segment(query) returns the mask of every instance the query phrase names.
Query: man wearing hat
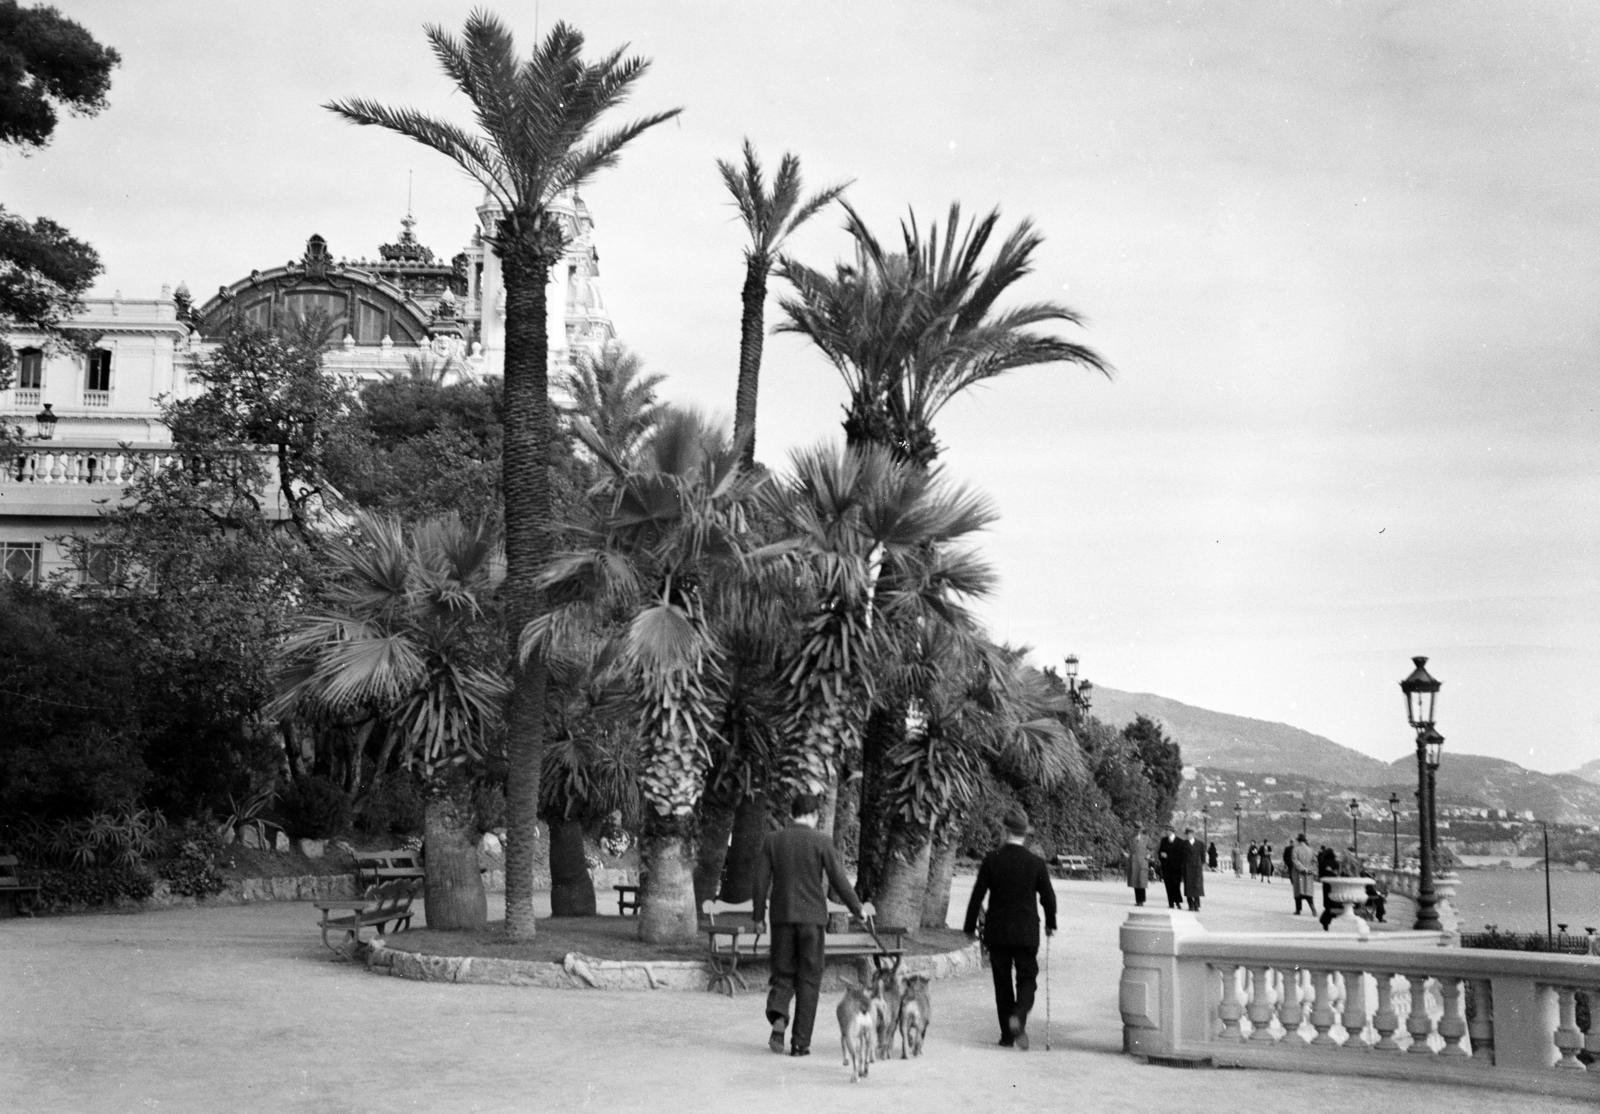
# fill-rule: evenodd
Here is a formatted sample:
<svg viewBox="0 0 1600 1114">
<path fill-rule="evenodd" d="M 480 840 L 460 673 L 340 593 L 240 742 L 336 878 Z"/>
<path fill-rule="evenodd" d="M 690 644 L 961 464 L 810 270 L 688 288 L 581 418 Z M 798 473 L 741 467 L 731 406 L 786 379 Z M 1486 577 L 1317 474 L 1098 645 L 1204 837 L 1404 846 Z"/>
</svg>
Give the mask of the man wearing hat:
<svg viewBox="0 0 1600 1114">
<path fill-rule="evenodd" d="M 1031 828 L 1027 814 L 1020 806 L 1012 805 L 1003 819 L 1005 843 L 987 855 L 980 866 L 963 926 L 967 936 L 975 936 L 980 912 L 986 895 L 990 900 L 984 923 L 984 944 L 989 952 L 1000 1031 L 999 1045 L 1025 1051 L 1030 1047 L 1026 1026 L 1034 1001 L 1038 976 L 1039 920 L 1035 902 L 1044 909 L 1044 934 L 1053 936 L 1056 926 L 1056 903 L 1046 862 L 1022 845 Z"/>
</svg>

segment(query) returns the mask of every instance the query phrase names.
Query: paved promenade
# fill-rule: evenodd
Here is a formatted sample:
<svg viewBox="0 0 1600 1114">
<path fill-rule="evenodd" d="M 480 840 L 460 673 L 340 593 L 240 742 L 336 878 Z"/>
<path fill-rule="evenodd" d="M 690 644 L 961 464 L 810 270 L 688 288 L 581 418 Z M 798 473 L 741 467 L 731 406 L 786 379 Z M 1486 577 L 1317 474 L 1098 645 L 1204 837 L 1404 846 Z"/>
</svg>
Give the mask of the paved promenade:
<svg viewBox="0 0 1600 1114">
<path fill-rule="evenodd" d="M 760 994 L 728 997 L 695 992 L 612 992 L 426 984 L 372 975 L 322 949 L 309 905 L 291 903 L 0 922 L 0 1110 L 22 1114 L 137 1112 L 362 1114 L 366 1112 L 723 1111 L 1138 1111 L 1222 1112 L 1422 1109 L 1496 1114 L 1590 1110 L 1587 1104 L 1483 1090 L 1299 1074 L 1148 1067 L 1120 1054 L 1117 928 L 1131 906 L 1130 892 L 1117 883 L 1060 882 L 1061 929 L 1050 950 L 1050 1050 L 1046 1052 L 1043 993 L 1027 1054 L 1000 1048 L 987 977 L 935 983 L 927 1051 L 920 1060 L 880 1062 L 864 1082 L 852 1085 L 837 1055 L 831 1000 L 825 996 L 811 1058 L 795 1060 L 767 1052 Z M 1212 876 L 1201 922 L 1216 930 L 1294 928 L 1288 887 Z M 957 887 L 959 921 L 971 880 Z"/>
</svg>

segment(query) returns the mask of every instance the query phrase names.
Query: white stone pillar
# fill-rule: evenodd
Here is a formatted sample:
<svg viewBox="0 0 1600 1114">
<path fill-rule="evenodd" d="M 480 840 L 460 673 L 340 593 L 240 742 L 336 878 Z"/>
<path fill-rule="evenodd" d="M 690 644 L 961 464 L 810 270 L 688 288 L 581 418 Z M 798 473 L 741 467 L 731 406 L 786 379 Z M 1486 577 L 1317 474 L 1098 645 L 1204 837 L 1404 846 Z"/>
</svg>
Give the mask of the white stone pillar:
<svg viewBox="0 0 1600 1114">
<path fill-rule="evenodd" d="M 1191 1050 L 1209 1036 L 1211 1004 L 1206 991 L 1206 964 L 1199 962 L 1181 963 L 1179 955 L 1180 943 L 1205 936 L 1205 930 L 1194 917 L 1181 910 L 1137 910 L 1130 913 L 1120 929 L 1120 946 L 1125 961 L 1119 987 L 1119 1006 L 1122 1015 L 1125 1053 L 1147 1057 L 1162 1057 L 1183 1053 L 1187 1044 Z"/>
</svg>

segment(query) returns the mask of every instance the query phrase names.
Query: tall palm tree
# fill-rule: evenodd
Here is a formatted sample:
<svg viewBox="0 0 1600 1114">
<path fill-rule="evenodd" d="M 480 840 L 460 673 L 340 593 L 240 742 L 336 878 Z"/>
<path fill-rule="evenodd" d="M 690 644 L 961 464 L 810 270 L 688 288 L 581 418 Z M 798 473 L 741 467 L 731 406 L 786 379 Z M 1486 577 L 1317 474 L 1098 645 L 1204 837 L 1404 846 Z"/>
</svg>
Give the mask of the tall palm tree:
<svg viewBox="0 0 1600 1114">
<path fill-rule="evenodd" d="M 506 300 L 503 479 L 507 569 L 505 595 L 510 638 L 546 607 L 538 583 L 549 559 L 552 500 L 549 475 L 553 426 L 548 386 L 549 340 L 546 329 L 546 284 L 566 245 L 566 234 L 550 207 L 554 200 L 617 162 L 621 149 L 644 131 L 677 115 L 678 109 L 648 115 L 608 131 L 596 132 L 601 115 L 622 102 L 649 62 L 614 51 L 591 64 L 582 60 L 583 35 L 559 22 L 525 61 L 518 59 L 510 31 L 493 16 L 478 10 L 469 16 L 460 39 L 434 24 L 424 31 L 443 70 L 473 105 L 477 131 L 410 109 L 396 109 L 354 97 L 324 105 L 354 124 L 384 127 L 447 156 L 481 184 L 502 212 L 487 240 L 502 263 Z M 531 939 L 535 933 L 533 875 L 546 679 L 545 664 L 536 656 L 515 668 L 507 715 L 506 929 L 512 939 Z"/>
<path fill-rule="evenodd" d="M 697 937 L 697 911 L 692 878 L 694 813 L 704 791 L 719 719 L 723 648 L 718 632 L 718 615 L 732 604 L 747 526 L 744 509 L 762 480 L 742 470 L 727 437 L 693 414 L 673 413 L 664 419 L 638 459 L 631 463 L 613 457 L 587 423 L 574 423 L 579 438 L 608 471 L 590 502 L 577 506 L 566 530 L 574 547 L 554 558 L 542 583 L 564 602 L 524 629 L 523 652 L 551 654 L 560 646 L 605 630 L 614 639 L 616 668 L 634 695 L 640 748 L 638 783 L 645 805 L 641 847 L 644 875 L 639 921 L 641 938 L 655 942 L 690 942 Z"/>
<path fill-rule="evenodd" d="M 924 235 L 913 212 L 901 225 L 901 251 L 888 250 L 867 228 L 859 214 L 846 203 L 847 229 L 855 243 L 854 261 L 837 264 L 832 277 L 787 259 L 779 271 L 796 292 L 779 302 L 786 316 L 777 329 L 808 336 L 843 375 L 851 396 L 845 428 L 851 443 L 888 444 L 899 457 L 927 467 L 939 454 L 932 421 L 951 399 L 971 387 L 1021 367 L 1060 362 L 1076 364 L 1109 375 L 1110 368 L 1091 348 L 1034 330 L 1058 323 L 1080 325 L 1081 315 L 1059 303 L 1041 301 L 1000 309 L 1000 296 L 1033 270 L 1033 256 L 1043 241 L 1029 221 L 1020 222 L 986 263 L 983 257 L 1000 219 L 998 209 L 961 229 L 961 206 L 952 203 L 943 234 L 935 221 Z"/>
<path fill-rule="evenodd" d="M 275 712 L 297 711 L 363 720 L 385 735 L 380 763 L 392 752 L 419 774 L 427 792 L 425 819 L 426 906 L 430 926 L 473 929 L 485 923 L 487 904 L 478 867 L 470 788 L 462 767 L 482 758 L 487 744 L 500 725 L 504 694 L 503 653 L 490 604 L 504 571 L 498 544 L 487 524 L 464 524 L 453 515 L 426 520 L 407 532 L 396 517 L 357 514 L 355 539 L 331 544 L 327 553 L 329 585 L 322 605 L 302 615 L 285 641 Z"/>
<path fill-rule="evenodd" d="M 741 445 L 741 464 L 748 468 L 754 464 L 759 377 L 764 340 L 764 312 L 768 279 L 787 239 L 796 229 L 841 195 L 850 183 L 831 186 L 804 198 L 799 157 L 791 153 L 784 153 L 769 191 L 762 167 L 750 139 L 744 139 L 742 166 L 720 159 L 716 162 L 727 190 L 732 197 L 751 240 L 745 250 L 746 272 L 742 293 L 740 361 L 735 410 L 735 438 Z"/>
</svg>

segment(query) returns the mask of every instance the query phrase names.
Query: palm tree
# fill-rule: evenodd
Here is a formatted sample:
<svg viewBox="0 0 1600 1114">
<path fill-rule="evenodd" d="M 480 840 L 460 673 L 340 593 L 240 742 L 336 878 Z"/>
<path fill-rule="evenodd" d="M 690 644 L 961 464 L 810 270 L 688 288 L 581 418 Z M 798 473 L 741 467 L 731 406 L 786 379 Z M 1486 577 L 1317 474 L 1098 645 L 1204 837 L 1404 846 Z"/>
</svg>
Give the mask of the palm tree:
<svg viewBox="0 0 1600 1114">
<path fill-rule="evenodd" d="M 677 115 L 678 109 L 652 114 L 597 134 L 599 117 L 624 100 L 649 63 L 616 50 L 590 65 L 582 60 L 583 35 L 559 22 L 524 62 L 518 59 L 510 31 L 487 12 L 470 14 L 460 40 L 435 24 L 424 29 L 441 68 L 473 105 L 477 131 L 410 109 L 395 109 L 355 97 L 324 105 L 353 123 L 387 128 L 443 154 L 463 168 L 499 206 L 502 215 L 487 240 L 502 262 L 506 300 L 503 479 L 507 570 L 505 589 L 508 632 L 512 639 L 546 608 L 538 583 L 549 559 L 552 504 L 549 474 L 553 425 L 548 387 L 549 340 L 546 329 L 546 283 L 565 246 L 565 232 L 550 207 L 554 200 L 617 162 L 621 149 L 644 131 Z M 512 939 L 531 939 L 535 933 L 533 875 L 546 679 L 545 665 L 536 655 L 515 668 L 507 714 L 506 929 Z"/>
<path fill-rule="evenodd" d="M 1082 324 L 1078 313 L 1055 302 L 1037 302 L 999 310 L 999 297 L 1033 270 L 1033 257 L 1043 240 L 1027 219 L 1017 226 L 987 264 L 982 258 L 1000 218 L 996 209 L 959 232 L 961 207 L 952 203 L 943 235 L 935 222 L 924 237 L 913 212 L 901 226 L 903 251 L 888 251 L 847 203 L 847 225 L 855 245 L 854 262 L 837 264 L 831 277 L 785 258 L 780 273 L 796 291 L 779 302 L 787 318 L 777 328 L 809 337 L 844 377 L 851 396 L 845 427 L 850 443 L 888 444 L 900 458 L 928 466 L 939 453 L 932 420 L 953 397 L 978 384 L 1021 367 L 1058 362 L 1074 363 L 1110 375 L 1109 367 L 1091 348 L 1033 331 L 1055 323 Z"/>
<path fill-rule="evenodd" d="M 785 733 L 790 745 L 780 758 L 781 775 L 789 790 L 819 793 L 825 800 L 821 828 L 831 832 L 840 761 L 858 751 L 864 718 L 874 695 L 874 675 L 884 652 L 884 626 L 917 621 L 960 622 L 964 614 L 954 597 L 983 594 L 993 580 L 986 566 L 948 545 L 993 521 L 994 511 L 985 497 L 947 484 L 936 475 L 893 460 L 887 449 L 825 448 L 793 454 L 793 478 L 773 492 L 772 507 L 791 533 L 773 552 L 791 564 L 812 595 L 797 649 L 784 671 L 794 707 Z"/>
<path fill-rule="evenodd" d="M 764 173 L 751 140 L 744 139 L 742 167 L 721 159 L 716 162 L 727 190 L 733 198 L 751 240 L 745 250 L 746 274 L 741 294 L 742 305 L 740 359 L 735 411 L 735 438 L 741 445 L 741 464 L 747 468 L 754 464 L 759 377 L 764 339 L 764 312 L 768 278 L 788 236 L 843 193 L 850 183 L 828 187 L 802 200 L 803 189 L 799 157 L 789 152 L 783 156 L 769 192 L 766 186 Z"/>
<path fill-rule="evenodd" d="M 564 602 L 523 631 L 523 653 L 552 654 L 557 647 L 604 632 L 612 635 L 617 671 L 634 695 L 641 750 L 638 784 L 645 803 L 641 848 L 643 863 L 640 936 L 651 942 L 690 942 L 697 937 L 697 914 L 692 877 L 694 812 L 703 794 L 719 720 L 723 649 L 718 633 L 718 617 L 732 605 L 747 527 L 744 508 L 762 481 L 742 471 L 726 436 L 692 414 L 667 414 L 635 463 L 614 458 L 586 422 L 574 423 L 579 438 L 608 472 L 589 503 L 579 505 L 567 530 L 574 547 L 553 559 L 542 585 Z"/>
<path fill-rule="evenodd" d="M 442 928 L 479 928 L 485 923 L 487 906 L 477 861 L 475 817 L 464 767 L 481 759 L 501 720 L 500 706 L 506 691 L 498 633 L 487 607 L 504 573 L 498 545 L 487 524 L 464 524 L 453 515 L 426 520 L 407 533 L 397 518 L 359 513 L 355 539 L 329 545 L 328 587 L 323 604 L 300 617 L 284 643 L 280 687 L 272 709 L 361 719 L 384 736 L 379 766 L 393 753 L 420 776 L 426 792 L 425 830 L 426 904 L 429 925 Z"/>
<path fill-rule="evenodd" d="M 928 902 L 932 857 L 936 843 L 953 848 L 963 816 L 984 785 L 988 767 L 999 766 L 1023 771 L 1030 782 L 1048 788 L 1084 766 L 1075 744 L 1051 711 L 1043 686 L 1018 670 L 1005 654 L 960 625 L 929 625 L 903 671 L 902 691 L 912 693 L 906 735 L 890 749 L 886 765 L 892 836 L 880 892 L 874 900 L 885 923 L 927 927 L 944 925 L 949 889 L 942 875 L 936 879 L 944 894 Z"/>
<path fill-rule="evenodd" d="M 630 459 L 653 428 L 661 409 L 655 390 L 667 378 L 660 374 L 644 374 L 641 358 L 618 344 L 608 344 L 598 357 L 587 354 L 578 356 L 576 367 L 562 376 L 560 385 L 569 402 L 559 408 L 563 418 L 584 418 L 611 456 L 623 460 Z"/>
</svg>

